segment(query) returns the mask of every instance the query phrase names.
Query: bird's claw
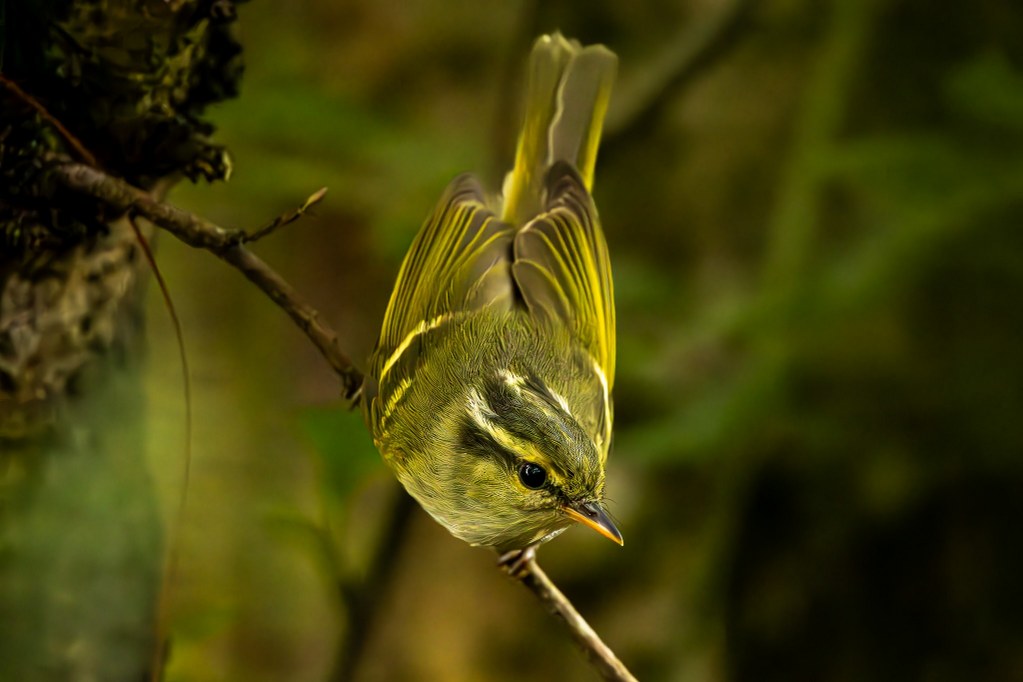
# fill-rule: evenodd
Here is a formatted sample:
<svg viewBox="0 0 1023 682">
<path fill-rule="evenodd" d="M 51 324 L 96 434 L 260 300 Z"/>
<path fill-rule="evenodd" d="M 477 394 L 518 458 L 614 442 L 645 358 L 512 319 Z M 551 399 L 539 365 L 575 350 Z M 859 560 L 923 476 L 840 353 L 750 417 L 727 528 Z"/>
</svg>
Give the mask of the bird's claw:
<svg viewBox="0 0 1023 682">
<path fill-rule="evenodd" d="M 501 555 L 497 564 L 513 579 L 521 579 L 529 573 L 529 566 L 535 560 L 536 554 L 536 546 L 532 545 L 523 549 L 518 549 L 509 551 Z"/>
</svg>

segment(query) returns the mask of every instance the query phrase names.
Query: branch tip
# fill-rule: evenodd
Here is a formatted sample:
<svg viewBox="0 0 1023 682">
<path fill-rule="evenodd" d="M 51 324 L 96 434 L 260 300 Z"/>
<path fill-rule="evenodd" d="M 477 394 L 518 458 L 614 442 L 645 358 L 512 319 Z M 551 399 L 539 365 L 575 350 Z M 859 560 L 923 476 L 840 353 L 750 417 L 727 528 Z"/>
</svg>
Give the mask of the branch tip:
<svg viewBox="0 0 1023 682">
<path fill-rule="evenodd" d="M 302 205 L 293 211 L 278 216 L 268 224 L 256 231 L 250 234 L 246 234 L 242 233 L 241 243 L 255 242 L 267 236 L 279 228 L 287 225 L 299 219 L 312 207 L 322 201 L 328 190 L 327 187 L 322 187 L 308 197 Z"/>
</svg>

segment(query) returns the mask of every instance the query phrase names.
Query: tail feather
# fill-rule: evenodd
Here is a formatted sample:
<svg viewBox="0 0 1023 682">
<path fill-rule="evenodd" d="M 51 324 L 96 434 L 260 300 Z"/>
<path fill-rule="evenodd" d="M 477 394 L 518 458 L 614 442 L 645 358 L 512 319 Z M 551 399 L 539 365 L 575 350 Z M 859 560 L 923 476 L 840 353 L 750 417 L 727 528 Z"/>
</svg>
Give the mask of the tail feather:
<svg viewBox="0 0 1023 682">
<path fill-rule="evenodd" d="M 591 189 L 602 124 L 607 108 L 617 65 L 617 57 L 601 45 L 583 47 L 576 41 L 566 39 L 559 33 L 538 38 L 531 53 L 524 120 L 518 143 L 514 168 L 505 179 L 503 220 L 521 226 L 543 209 L 543 183 L 548 169 L 557 161 L 567 161 L 577 170 L 587 189 Z"/>
</svg>

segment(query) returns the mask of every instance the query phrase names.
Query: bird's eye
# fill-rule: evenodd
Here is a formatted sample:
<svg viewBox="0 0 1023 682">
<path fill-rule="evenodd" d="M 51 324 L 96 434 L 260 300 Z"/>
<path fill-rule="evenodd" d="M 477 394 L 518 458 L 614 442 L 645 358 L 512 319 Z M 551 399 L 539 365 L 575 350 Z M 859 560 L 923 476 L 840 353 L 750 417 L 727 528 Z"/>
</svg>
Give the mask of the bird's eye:
<svg viewBox="0 0 1023 682">
<path fill-rule="evenodd" d="M 535 490 L 541 488 L 547 480 L 547 473 L 544 468 L 534 463 L 528 462 L 521 464 L 518 471 L 520 480 L 525 487 Z"/>
</svg>

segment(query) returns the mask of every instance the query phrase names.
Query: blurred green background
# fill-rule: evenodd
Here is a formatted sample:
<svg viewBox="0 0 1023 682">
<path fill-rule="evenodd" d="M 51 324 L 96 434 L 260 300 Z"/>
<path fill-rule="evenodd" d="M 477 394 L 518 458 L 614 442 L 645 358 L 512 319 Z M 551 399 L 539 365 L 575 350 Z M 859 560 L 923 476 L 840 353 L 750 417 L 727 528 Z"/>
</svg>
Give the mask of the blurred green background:
<svg viewBox="0 0 1023 682">
<path fill-rule="evenodd" d="M 331 191 L 314 212 L 254 247 L 340 330 L 343 346 L 359 359 L 370 352 L 403 251 L 452 176 L 473 169 L 494 189 L 511 158 L 523 61 L 534 36 L 552 29 L 615 49 L 622 62 L 594 190 L 612 252 L 620 327 L 615 436 L 607 491 L 627 543 L 622 549 L 576 528 L 541 550 L 541 564 L 640 679 L 651 680 L 1023 680 L 1023 457 L 1023 4 L 992 0 L 951 4 L 912 0 L 764 0 L 750 3 L 728 39 L 693 77 L 672 79 L 681 58 L 734 6 L 725 0 L 645 0 L 638 2 L 346 2 L 306 0 L 241 6 L 247 69 L 240 97 L 213 110 L 218 139 L 233 152 L 235 174 L 226 185 L 179 185 L 170 200 L 228 227 L 255 229 L 325 185 Z M 566 636 L 524 590 L 501 575 L 490 552 L 464 546 L 403 499 L 355 414 L 343 411 L 334 375 L 286 316 L 229 267 L 163 236 L 158 255 L 182 317 L 195 385 L 194 463 L 172 614 L 171 680 L 587 680 L 594 675 Z M 150 448 L 166 518 L 179 493 L 184 421 L 176 345 L 156 290 L 149 303 L 150 359 L 147 372 Z"/>
</svg>

